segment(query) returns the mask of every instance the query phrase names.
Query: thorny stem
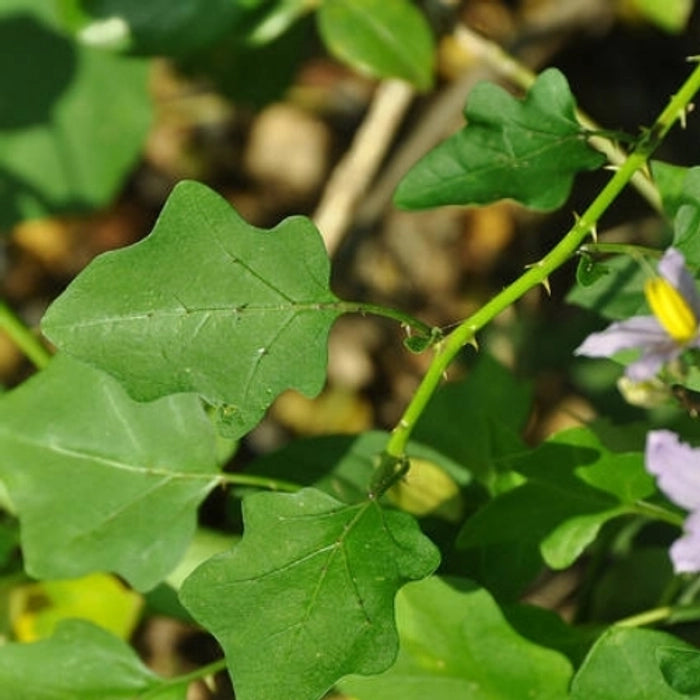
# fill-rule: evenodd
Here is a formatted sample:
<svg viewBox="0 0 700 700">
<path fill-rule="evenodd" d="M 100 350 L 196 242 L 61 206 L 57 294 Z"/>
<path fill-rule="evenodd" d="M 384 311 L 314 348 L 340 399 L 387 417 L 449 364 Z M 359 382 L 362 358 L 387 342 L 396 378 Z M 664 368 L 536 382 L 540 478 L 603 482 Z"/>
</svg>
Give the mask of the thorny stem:
<svg viewBox="0 0 700 700">
<path fill-rule="evenodd" d="M 0 330 L 4 330 L 7 334 L 33 363 L 39 369 L 43 369 L 49 362 L 51 355 L 34 335 L 27 327 L 14 313 L 7 305 L 4 301 L 0 300 Z"/>
<path fill-rule="evenodd" d="M 436 345 L 433 361 L 400 420 L 392 432 L 384 452 L 398 459 L 404 455 L 407 443 L 416 423 L 439 384 L 447 368 L 466 344 L 474 343 L 477 332 L 531 289 L 541 284 L 548 289 L 548 276 L 565 263 L 576 251 L 590 233 L 595 230 L 596 223 L 638 170 L 646 164 L 650 156 L 663 140 L 674 123 L 685 116 L 687 108 L 696 92 L 700 89 L 700 65 L 698 65 L 671 99 L 654 124 L 644 135 L 629 157 L 623 162 L 582 216 L 577 217 L 573 226 L 556 246 L 538 262 L 530 266 L 525 273 L 488 302 Z"/>
</svg>

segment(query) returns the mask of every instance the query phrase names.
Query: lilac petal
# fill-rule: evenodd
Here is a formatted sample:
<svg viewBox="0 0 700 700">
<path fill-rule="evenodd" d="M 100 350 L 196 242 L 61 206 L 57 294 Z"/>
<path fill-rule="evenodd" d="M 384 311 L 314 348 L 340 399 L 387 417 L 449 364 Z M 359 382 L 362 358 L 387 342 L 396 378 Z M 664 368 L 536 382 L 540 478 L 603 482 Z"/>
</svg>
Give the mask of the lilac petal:
<svg viewBox="0 0 700 700">
<path fill-rule="evenodd" d="M 630 363 L 625 370 L 625 375 L 631 380 L 635 382 L 642 382 L 654 378 L 662 367 L 675 359 L 683 349 L 673 344 L 667 344 L 663 346 L 659 345 L 646 351 L 642 357 Z"/>
<path fill-rule="evenodd" d="M 700 318 L 700 294 L 693 278 L 686 267 L 683 254 L 675 248 L 671 247 L 666 250 L 658 265 L 658 273 L 675 287 L 681 294 L 691 307 L 695 314 L 696 318 Z"/>
<path fill-rule="evenodd" d="M 700 509 L 700 449 L 694 449 L 686 444 L 681 442 L 676 434 L 667 430 L 658 430 L 649 432 L 646 443 L 645 458 L 647 471 L 657 477 L 658 486 L 671 501 L 689 511 L 696 511 Z"/>
<path fill-rule="evenodd" d="M 700 571 L 700 512 L 694 512 L 689 515 L 684 524 L 684 535 L 673 543 L 670 549 L 670 554 L 675 573 L 688 573 Z"/>
<path fill-rule="evenodd" d="M 636 348 L 648 348 L 653 345 L 666 346 L 669 342 L 669 336 L 654 316 L 640 316 L 611 324 L 605 330 L 589 335 L 579 347 L 574 350 L 574 355 L 583 355 L 593 357 L 609 357 L 620 350 Z"/>
</svg>

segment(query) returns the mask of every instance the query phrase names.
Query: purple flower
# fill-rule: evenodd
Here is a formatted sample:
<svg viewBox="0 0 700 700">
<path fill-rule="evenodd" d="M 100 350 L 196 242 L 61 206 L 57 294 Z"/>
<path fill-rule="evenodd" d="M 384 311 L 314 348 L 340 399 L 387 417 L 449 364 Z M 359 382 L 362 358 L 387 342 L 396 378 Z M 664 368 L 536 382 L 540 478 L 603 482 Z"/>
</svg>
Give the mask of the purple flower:
<svg viewBox="0 0 700 700">
<path fill-rule="evenodd" d="M 645 295 L 654 315 L 633 317 L 624 321 L 616 322 L 603 331 L 589 335 L 573 354 L 593 357 L 609 357 L 620 350 L 636 349 L 641 351 L 641 356 L 627 366 L 625 373 L 629 379 L 638 382 L 653 378 L 662 367 L 675 359 L 687 348 L 700 347 L 700 335 L 698 331 L 700 316 L 700 295 L 693 279 L 686 267 L 682 253 L 674 248 L 668 248 L 658 265 L 659 276 L 649 279 L 645 285 Z"/>
<path fill-rule="evenodd" d="M 676 573 L 700 571 L 700 448 L 695 449 L 680 441 L 676 434 L 667 430 L 656 430 L 649 433 L 647 437 L 645 458 L 647 471 L 657 477 L 657 483 L 660 489 L 669 499 L 689 512 L 684 524 L 684 535 L 673 543 L 669 553 Z"/>
</svg>

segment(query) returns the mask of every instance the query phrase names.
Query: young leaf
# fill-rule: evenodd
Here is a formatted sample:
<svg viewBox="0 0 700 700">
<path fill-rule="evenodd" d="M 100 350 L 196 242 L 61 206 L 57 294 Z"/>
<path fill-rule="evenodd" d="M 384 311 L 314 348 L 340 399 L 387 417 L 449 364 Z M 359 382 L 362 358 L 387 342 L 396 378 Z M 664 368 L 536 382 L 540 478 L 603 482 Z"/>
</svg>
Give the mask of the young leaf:
<svg viewBox="0 0 700 700">
<path fill-rule="evenodd" d="M 57 356 L 46 369 L 0 399 L 0 474 L 19 513 L 24 560 L 27 571 L 36 578 L 72 578 L 94 571 L 115 571 L 141 591 L 153 587 L 177 564 L 195 529 L 197 506 L 218 482 L 213 429 L 195 395 L 179 395 L 148 404 L 134 403 L 113 378 L 67 357 Z"/>
<path fill-rule="evenodd" d="M 678 700 L 680 695 L 667 684 L 660 666 L 663 661 L 663 653 L 670 648 L 690 651 L 695 649 L 672 635 L 658 631 L 613 626 L 599 638 L 573 679 L 570 696 L 572 700 L 664 700 Z"/>
<path fill-rule="evenodd" d="M 173 190 L 150 236 L 135 245 L 97 257 L 50 307 L 41 327 L 56 346 L 114 375 L 135 399 L 145 401 L 180 392 L 197 392 L 208 402 L 221 406 L 231 439 L 244 434 L 256 424 L 274 398 L 286 388 L 295 388 L 310 396 L 320 391 L 325 377 L 327 333 L 340 312 L 338 299 L 328 290 L 329 262 L 319 234 L 310 221 L 301 217 L 289 218 L 270 232 L 249 226 L 221 197 L 203 185 L 184 181 Z"/>
<path fill-rule="evenodd" d="M 3 48 L 3 57 L 12 68 L 1 71 L 0 88 L 4 103 L 0 116 L 0 157 L 3 186 L 0 190 L 0 226 L 8 226 L 19 220 L 44 216 L 59 211 L 71 211 L 104 205 L 109 201 L 140 153 L 151 121 L 152 111 L 147 88 L 148 64 L 141 60 L 113 55 L 70 42 L 54 25 L 52 3 L 16 0 L 0 8 L 0 44 Z M 32 59 L 12 60 L 20 55 Z M 109 94 L 105 95 L 104 86 L 109 84 Z"/>
<path fill-rule="evenodd" d="M 564 568 L 570 565 L 595 538 L 600 528 L 610 519 L 627 512 L 626 506 L 654 493 L 654 480 L 644 471 L 642 453 L 619 453 L 608 450 L 590 430 L 581 428 L 559 433 L 536 449 L 512 460 L 509 466 L 527 478 L 527 482 L 495 498 L 468 520 L 459 536 L 458 545 L 467 551 L 471 575 L 504 597 L 516 596 L 538 571 L 545 561 L 552 568 Z"/>
<path fill-rule="evenodd" d="M 605 260 L 606 274 L 590 280 L 588 285 L 578 285 L 573 287 L 566 297 L 567 302 L 595 311 L 605 318 L 615 320 L 623 319 L 649 312 L 644 296 L 643 288 L 647 273 L 638 263 L 627 256 L 616 256 Z"/>
<path fill-rule="evenodd" d="M 552 210 L 563 204 L 569 194 L 574 176 L 579 171 L 597 169 L 604 161 L 604 157 L 587 144 L 584 131 L 576 120 L 574 99 L 564 76 L 554 68 L 545 71 L 537 78 L 524 100 L 518 100 L 497 85 L 486 83 L 478 84 L 470 94 L 464 113 L 468 125 L 426 154 L 407 174 L 396 191 L 395 203 L 408 210 L 455 204 L 485 204 L 509 197 L 533 209 Z"/>
<path fill-rule="evenodd" d="M 381 675 L 370 677 L 350 676 L 339 683 L 341 691 L 358 700 L 424 700 L 453 700 L 457 698 L 488 700 L 495 698 L 537 698 L 541 700 L 564 700 L 572 671 L 570 663 L 560 653 L 539 646 L 522 637 L 513 630 L 488 592 L 466 580 L 431 577 L 424 581 L 408 584 L 397 595 L 396 613 L 400 639 L 399 655 L 395 664 Z"/>
<path fill-rule="evenodd" d="M 11 643 L 0 646 L 0 686 L 4 697 L 16 699 L 48 700 L 130 700 L 143 696 L 149 691 L 148 697 L 161 700 L 185 700 L 187 686 L 171 687 L 167 695 L 154 692 L 164 681 L 143 664 L 130 646 L 115 636 L 90 623 L 79 620 L 67 620 L 61 623 L 51 638 L 33 643 Z"/>
<path fill-rule="evenodd" d="M 365 71 L 375 76 L 401 78 L 411 83 L 420 90 L 427 90 L 432 85 L 433 53 L 433 40 L 430 28 L 423 14 L 409 0 L 324 0 L 318 9 L 317 19 L 321 37 L 331 53 L 354 68 Z"/>
<path fill-rule="evenodd" d="M 302 700 L 319 698 L 341 676 L 354 672 L 368 674 L 384 671 L 394 660 L 398 643 L 394 620 L 394 595 L 403 583 L 429 575 L 439 563 L 439 552 L 420 531 L 412 517 L 383 509 L 373 500 L 349 506 L 311 488 L 292 494 L 256 493 L 243 501 L 245 532 L 239 545 L 201 565 L 184 583 L 180 593 L 183 604 L 202 625 L 217 637 L 228 658 L 237 698 L 244 700 L 267 700 L 278 697 Z"/>
</svg>

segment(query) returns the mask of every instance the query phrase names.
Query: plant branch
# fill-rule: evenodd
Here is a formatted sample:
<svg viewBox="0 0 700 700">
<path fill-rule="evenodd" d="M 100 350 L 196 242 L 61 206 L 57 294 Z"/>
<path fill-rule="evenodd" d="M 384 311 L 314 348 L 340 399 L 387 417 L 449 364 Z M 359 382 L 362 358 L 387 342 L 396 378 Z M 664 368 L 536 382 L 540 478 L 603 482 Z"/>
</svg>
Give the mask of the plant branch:
<svg viewBox="0 0 700 700">
<path fill-rule="evenodd" d="M 531 289 L 541 284 L 548 289 L 548 277 L 574 254 L 585 239 L 594 230 L 599 219 L 639 169 L 645 166 L 650 156 L 662 141 L 674 123 L 684 117 L 691 100 L 700 87 L 700 65 L 698 65 L 671 99 L 652 127 L 640 141 L 633 152 L 621 165 L 581 217 L 577 217 L 573 226 L 556 246 L 538 262 L 530 266 L 525 273 L 488 302 L 436 345 L 435 355 L 428 370 L 387 443 L 386 451 L 388 455 L 398 458 L 402 456 L 411 433 L 417 421 L 440 382 L 447 368 L 466 344 L 473 343 L 477 332 Z"/>
<path fill-rule="evenodd" d="M 51 355 L 35 336 L 7 305 L 4 301 L 0 300 L 0 330 L 4 330 L 22 351 L 33 363 L 39 369 L 43 369 L 51 359 Z"/>
</svg>

